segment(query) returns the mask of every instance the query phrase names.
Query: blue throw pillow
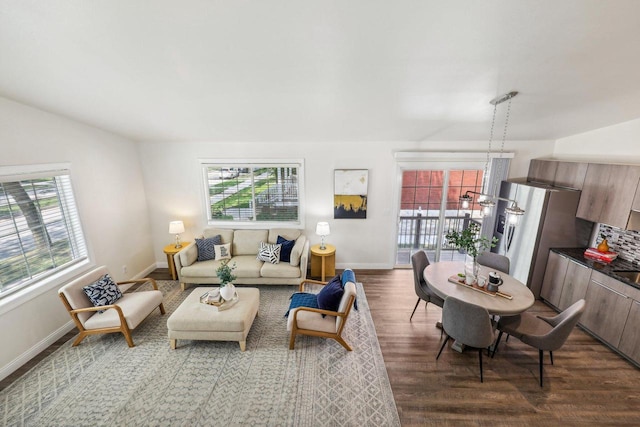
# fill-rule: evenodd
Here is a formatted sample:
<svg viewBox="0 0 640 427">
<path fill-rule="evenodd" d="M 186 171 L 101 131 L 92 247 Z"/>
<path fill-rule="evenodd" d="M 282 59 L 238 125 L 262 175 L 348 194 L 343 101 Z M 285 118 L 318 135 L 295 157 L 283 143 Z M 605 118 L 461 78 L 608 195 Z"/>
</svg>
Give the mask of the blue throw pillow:
<svg viewBox="0 0 640 427">
<path fill-rule="evenodd" d="M 328 284 L 324 286 L 322 290 L 317 294 L 318 305 L 320 309 L 324 309 L 333 311 L 337 311 L 339 307 L 344 291 L 342 284 L 340 280 L 340 276 L 338 275 L 331 280 Z"/>
<path fill-rule="evenodd" d="M 101 306 L 110 305 L 114 303 L 123 296 L 122 293 L 117 285 L 107 273 L 95 282 L 82 288 L 84 292 L 94 306 Z M 101 310 L 97 313 L 101 313 L 105 310 Z"/>
<path fill-rule="evenodd" d="M 295 244 L 295 240 L 287 240 L 281 236 L 278 236 L 276 244 L 281 244 L 280 261 L 286 262 L 290 262 L 290 258 L 291 252 Z"/>
<path fill-rule="evenodd" d="M 203 261 L 215 259 L 215 245 L 220 245 L 222 242 L 220 234 L 210 238 L 196 238 L 195 241 L 198 251 L 198 256 L 197 261 Z"/>
<path fill-rule="evenodd" d="M 317 295 L 311 293 L 297 292 L 292 295 L 290 305 L 287 311 L 284 316 L 288 317 L 290 311 L 295 308 L 302 307 L 319 308 L 317 301 Z"/>
</svg>

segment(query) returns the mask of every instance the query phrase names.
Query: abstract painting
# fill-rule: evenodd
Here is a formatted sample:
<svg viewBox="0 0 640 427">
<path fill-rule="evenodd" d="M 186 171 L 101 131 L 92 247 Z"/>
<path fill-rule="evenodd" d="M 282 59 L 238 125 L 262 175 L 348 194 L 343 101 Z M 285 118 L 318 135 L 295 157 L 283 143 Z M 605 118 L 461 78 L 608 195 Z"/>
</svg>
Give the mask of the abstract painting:
<svg viewBox="0 0 640 427">
<path fill-rule="evenodd" d="M 334 219 L 365 219 L 367 211 L 368 169 L 338 169 L 334 171 Z"/>
</svg>

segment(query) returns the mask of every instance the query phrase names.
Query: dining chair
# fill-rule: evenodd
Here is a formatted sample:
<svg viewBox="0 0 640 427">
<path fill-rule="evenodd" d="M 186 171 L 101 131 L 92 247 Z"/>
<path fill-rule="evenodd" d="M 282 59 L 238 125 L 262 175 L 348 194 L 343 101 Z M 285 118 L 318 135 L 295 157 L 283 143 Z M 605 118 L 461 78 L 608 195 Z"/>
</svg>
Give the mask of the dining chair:
<svg viewBox="0 0 640 427">
<path fill-rule="evenodd" d="M 423 275 L 424 270 L 430 263 L 427 255 L 422 249 L 411 256 L 411 260 L 414 278 L 414 283 L 415 291 L 418 297 L 418 299 L 411 315 L 410 322 L 421 300 L 425 301 L 428 306 L 429 302 L 443 308 L 444 300 L 436 295 L 428 286 Z"/>
<path fill-rule="evenodd" d="M 486 251 L 477 256 L 477 261 L 478 263 L 487 267 L 500 271 L 504 273 L 509 274 L 510 266 L 510 261 L 508 257 L 492 252 Z"/>
<path fill-rule="evenodd" d="M 477 348 L 479 356 L 480 378 L 483 383 L 483 375 L 482 352 L 486 347 L 489 356 L 489 348 L 495 340 L 495 333 L 494 324 L 491 320 L 487 309 L 483 307 L 465 302 L 454 297 L 449 296 L 444 300 L 442 324 L 446 338 L 441 347 L 436 359 L 438 359 L 449 339 L 452 338 L 468 347 Z"/>
<path fill-rule="evenodd" d="M 554 317 L 546 317 L 534 315 L 528 312 L 525 312 L 515 316 L 501 317 L 497 326 L 499 333 L 492 355 L 493 358 L 503 333 L 509 334 L 519 339 L 524 343 L 529 345 L 539 350 L 539 364 L 540 386 L 543 387 L 543 355 L 544 351 L 549 351 L 551 363 L 553 366 L 553 351 L 560 349 L 564 344 L 573 329 L 579 320 L 584 310 L 586 304 L 584 299 L 580 299 L 562 312 Z"/>
</svg>

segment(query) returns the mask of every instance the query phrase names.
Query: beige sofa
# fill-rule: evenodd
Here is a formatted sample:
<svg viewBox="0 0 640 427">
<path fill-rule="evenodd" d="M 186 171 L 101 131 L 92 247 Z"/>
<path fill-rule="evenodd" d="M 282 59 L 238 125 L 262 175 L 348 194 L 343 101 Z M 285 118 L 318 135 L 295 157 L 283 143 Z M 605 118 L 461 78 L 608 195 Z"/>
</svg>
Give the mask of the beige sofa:
<svg viewBox="0 0 640 427">
<path fill-rule="evenodd" d="M 242 229 L 208 228 L 203 231 L 203 237 L 208 238 L 220 235 L 223 244 L 231 243 L 231 253 L 232 257 L 229 265 L 237 265 L 233 273 L 238 277 L 232 283 L 249 285 L 266 284 L 280 284 L 299 285 L 306 277 L 308 262 L 309 242 L 301 231 L 296 229 Z M 174 256 L 176 271 L 183 290 L 190 284 L 219 284 L 220 282 L 216 274 L 216 270 L 222 261 L 217 259 L 202 261 L 197 261 L 198 251 L 194 241 Z M 291 262 L 281 262 L 274 264 L 258 260 L 257 256 L 261 242 L 276 243 L 278 236 L 296 241 L 291 253 Z"/>
</svg>

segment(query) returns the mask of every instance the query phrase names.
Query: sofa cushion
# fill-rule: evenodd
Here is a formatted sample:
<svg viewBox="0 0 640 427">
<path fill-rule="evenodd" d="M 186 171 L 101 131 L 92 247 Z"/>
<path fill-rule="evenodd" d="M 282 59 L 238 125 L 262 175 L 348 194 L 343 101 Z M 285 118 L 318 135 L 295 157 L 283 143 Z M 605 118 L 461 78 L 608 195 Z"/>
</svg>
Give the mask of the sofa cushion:
<svg viewBox="0 0 640 427">
<path fill-rule="evenodd" d="M 118 305 L 122 310 L 129 328 L 133 329 L 141 323 L 162 301 L 163 297 L 161 291 L 157 290 L 137 292 L 124 294 L 122 298 L 118 301 Z M 113 327 L 120 327 L 120 321 L 116 308 L 112 308 L 90 317 L 84 324 L 86 329 L 95 329 Z"/>
<path fill-rule="evenodd" d="M 268 230 L 261 230 L 235 230 L 233 238 L 232 253 L 235 255 L 252 255 L 255 257 L 260 248 L 260 242 L 267 242 Z"/>
<path fill-rule="evenodd" d="M 94 282 L 84 287 L 83 290 L 93 305 L 97 307 L 100 306 L 110 305 L 121 299 L 123 295 L 117 284 L 112 279 L 109 274 L 105 274 Z M 97 313 L 101 313 L 105 310 L 102 310 Z"/>
<path fill-rule="evenodd" d="M 300 235 L 296 240 L 296 242 L 291 252 L 290 259 L 290 264 L 295 267 L 300 265 L 300 260 L 304 246 L 306 242 L 306 238 L 304 235 Z"/>
<path fill-rule="evenodd" d="M 278 264 L 280 260 L 280 256 L 282 245 L 278 244 L 271 244 L 263 242 L 260 242 L 260 248 L 256 259 L 263 261 L 268 262 L 272 264 Z"/>
<path fill-rule="evenodd" d="M 265 262 L 262 266 L 260 272 L 261 277 L 277 279 L 280 278 L 295 278 L 300 277 L 300 267 L 294 267 L 287 263 L 282 262 L 277 264 L 273 264 Z"/>
<path fill-rule="evenodd" d="M 231 259 L 232 255 L 231 248 L 231 243 L 227 243 L 219 245 L 214 245 L 215 255 L 215 259 L 218 260 Z"/>
<path fill-rule="evenodd" d="M 195 241 L 197 248 L 198 256 L 197 261 L 204 261 L 208 260 L 215 259 L 215 245 L 219 245 L 222 243 L 220 234 L 210 238 L 196 238 Z"/>
<path fill-rule="evenodd" d="M 323 317 L 320 313 L 306 311 L 302 311 L 296 316 L 293 314 L 301 308 L 296 308 L 291 310 L 287 320 L 287 330 L 291 332 L 294 316 L 296 319 L 298 328 L 302 329 L 306 329 L 331 333 L 335 333 L 337 330 L 337 326 L 338 322 L 335 320 L 341 318 L 334 316 L 327 316 Z"/>
<path fill-rule="evenodd" d="M 217 235 L 221 236 L 222 243 L 232 243 L 234 238 L 234 229 L 216 228 L 207 228 L 203 231 L 203 235 L 205 238 L 214 237 Z"/>
<path fill-rule="evenodd" d="M 295 240 L 302 234 L 302 230 L 297 229 L 281 228 L 274 228 L 269 230 L 269 234 L 268 241 L 270 243 L 278 243 L 276 239 L 280 236 L 287 240 Z"/>
<path fill-rule="evenodd" d="M 295 240 L 288 240 L 281 236 L 278 236 L 276 243 L 282 245 L 280 253 L 280 261 L 286 262 L 290 262 L 291 252 L 295 244 Z"/>
<path fill-rule="evenodd" d="M 209 260 L 207 261 L 197 262 L 187 266 L 183 266 L 181 270 L 181 275 L 185 278 L 193 277 L 196 278 L 204 278 L 211 277 L 213 281 L 210 283 L 219 283 L 216 276 L 216 269 L 220 266 L 221 262 L 220 260 Z"/>
<path fill-rule="evenodd" d="M 236 263 L 236 268 L 234 274 L 239 278 L 259 278 L 262 266 L 267 263 L 257 260 L 255 254 L 251 255 L 244 255 L 236 256 L 234 255 L 231 262 Z"/>
<path fill-rule="evenodd" d="M 333 311 L 337 311 L 339 307 L 344 291 L 339 275 L 337 275 L 326 285 L 322 289 L 317 295 L 319 308 Z"/>
</svg>

